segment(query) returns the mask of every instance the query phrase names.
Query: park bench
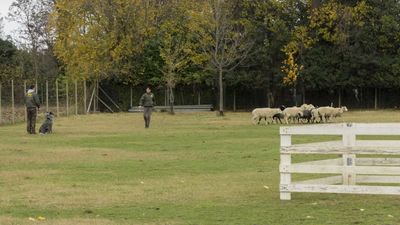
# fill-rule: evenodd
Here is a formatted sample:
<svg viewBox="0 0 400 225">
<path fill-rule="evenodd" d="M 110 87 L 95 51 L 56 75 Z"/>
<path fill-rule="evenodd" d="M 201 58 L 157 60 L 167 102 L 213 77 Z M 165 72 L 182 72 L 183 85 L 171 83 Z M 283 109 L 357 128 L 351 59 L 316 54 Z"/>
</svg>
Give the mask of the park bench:
<svg viewBox="0 0 400 225">
<path fill-rule="evenodd" d="M 174 106 L 174 111 L 177 112 L 192 112 L 207 111 L 211 111 L 213 110 L 213 106 L 210 104 L 203 104 L 201 105 L 178 105 Z M 162 112 L 166 112 L 170 110 L 170 106 L 155 106 L 153 110 L 155 111 Z M 136 107 L 133 107 L 127 111 L 131 112 L 143 112 L 143 108 Z"/>
<path fill-rule="evenodd" d="M 369 194 L 375 194 L 400 195 L 400 186 L 396 185 L 400 183 L 400 158 L 396 158 L 400 155 L 400 140 L 383 140 L 383 135 L 387 136 L 400 135 L 400 124 L 392 123 L 341 123 L 339 124 L 325 124 L 301 126 L 283 127 L 280 128 L 280 200 L 291 200 L 291 193 L 297 192 L 328 193 Z M 336 135 L 341 136 L 341 141 L 320 142 L 303 144 L 292 144 L 292 135 Z M 300 154 L 335 155 L 340 155 L 340 158 L 318 160 L 296 163 L 292 163 L 292 156 Z M 292 174 L 326 174 L 331 176 L 293 182 L 292 179 Z M 381 140 L 360 140 L 356 138 L 360 135 Z"/>
</svg>

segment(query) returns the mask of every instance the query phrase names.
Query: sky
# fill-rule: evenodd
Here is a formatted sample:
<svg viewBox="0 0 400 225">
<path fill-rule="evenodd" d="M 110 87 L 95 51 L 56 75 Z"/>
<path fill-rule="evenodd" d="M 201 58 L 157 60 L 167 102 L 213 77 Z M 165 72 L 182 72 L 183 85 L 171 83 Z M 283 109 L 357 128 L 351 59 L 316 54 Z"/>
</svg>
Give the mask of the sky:
<svg viewBox="0 0 400 225">
<path fill-rule="evenodd" d="M 17 29 L 18 28 L 18 24 L 8 21 L 6 18 L 4 19 L 2 24 L 4 29 L 2 30 L 6 33 L 4 34 L 7 35 L 16 36 L 14 35 L 13 35 L 13 31 Z M 14 0 L 0 0 L 0 16 L 3 17 L 9 16 L 8 15 L 8 11 L 10 6 Z"/>
</svg>

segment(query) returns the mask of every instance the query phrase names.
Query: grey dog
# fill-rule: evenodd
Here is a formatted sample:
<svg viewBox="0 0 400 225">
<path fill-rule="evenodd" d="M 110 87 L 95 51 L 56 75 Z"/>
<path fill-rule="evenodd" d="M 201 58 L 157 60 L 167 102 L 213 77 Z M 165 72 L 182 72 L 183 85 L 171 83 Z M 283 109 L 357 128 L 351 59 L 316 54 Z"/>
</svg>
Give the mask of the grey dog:
<svg viewBox="0 0 400 225">
<path fill-rule="evenodd" d="M 45 115 L 46 120 L 44 121 L 39 130 L 40 135 L 41 134 L 45 134 L 52 133 L 52 129 L 54 118 L 54 114 L 51 112 L 46 112 Z"/>
</svg>

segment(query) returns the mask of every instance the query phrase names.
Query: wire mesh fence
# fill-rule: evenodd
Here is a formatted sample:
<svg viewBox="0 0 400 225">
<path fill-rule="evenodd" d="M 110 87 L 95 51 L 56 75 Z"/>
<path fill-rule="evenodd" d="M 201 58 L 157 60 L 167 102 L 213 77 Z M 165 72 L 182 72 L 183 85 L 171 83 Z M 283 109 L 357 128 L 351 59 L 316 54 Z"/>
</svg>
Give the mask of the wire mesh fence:
<svg viewBox="0 0 400 225">
<path fill-rule="evenodd" d="M 0 125 L 14 123 L 24 121 L 26 120 L 25 96 L 27 91 L 31 85 L 35 85 L 37 93 L 39 97 L 41 105 L 39 111 L 39 116 L 45 112 L 52 112 L 57 116 L 66 116 L 84 114 L 98 111 L 98 96 L 97 91 L 98 87 L 97 82 L 77 81 L 73 81 L 58 79 L 60 80 L 46 80 L 41 82 L 28 80 L 26 81 L 16 81 L 12 80 L 0 83 Z"/>
<path fill-rule="evenodd" d="M 57 116 L 64 116 L 79 115 L 94 112 L 117 112 L 126 111 L 133 106 L 138 105 L 140 97 L 144 93 L 144 88 L 140 86 L 131 86 L 123 84 L 115 84 L 104 81 L 100 82 L 91 80 L 86 81 L 78 80 L 71 80 L 59 78 L 39 81 L 33 80 L 17 81 L 13 80 L 0 82 L 0 125 L 20 122 L 26 120 L 25 95 L 30 85 L 35 85 L 41 104 L 39 116 L 47 112 L 52 112 Z M 319 106 L 331 105 L 336 106 L 345 105 L 351 109 L 374 109 L 385 108 L 400 109 L 400 89 L 359 88 L 358 89 L 341 89 L 341 91 L 307 91 L 304 99 L 301 95 L 297 103 L 307 102 Z M 267 107 L 267 93 L 263 90 L 238 90 L 226 88 L 224 102 L 226 109 L 248 111 L 256 107 Z M 179 86 L 175 91 L 175 105 L 212 104 L 215 108 L 218 104 L 217 90 L 206 86 L 194 88 L 190 86 Z M 291 93 L 287 91 L 281 91 L 275 97 L 275 102 L 271 107 L 282 105 L 290 106 L 294 104 Z M 164 87 L 155 87 L 153 91 L 155 93 L 157 105 L 161 106 L 169 104 L 168 93 Z"/>
</svg>

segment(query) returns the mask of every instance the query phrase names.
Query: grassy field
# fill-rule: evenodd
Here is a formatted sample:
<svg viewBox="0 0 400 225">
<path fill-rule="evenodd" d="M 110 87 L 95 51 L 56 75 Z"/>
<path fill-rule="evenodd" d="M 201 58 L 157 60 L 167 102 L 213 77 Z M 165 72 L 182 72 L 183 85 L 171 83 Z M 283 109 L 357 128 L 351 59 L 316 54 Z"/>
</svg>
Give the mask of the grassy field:
<svg viewBox="0 0 400 225">
<path fill-rule="evenodd" d="M 58 119 L 55 123 L 54 134 L 30 136 L 25 133 L 25 124 L 0 127 L 0 224 L 83 224 L 107 225 L 112 224 L 267 224 L 400 224 L 399 205 L 400 197 L 367 195 L 309 194 L 292 194 L 293 201 L 279 201 L 279 144 L 278 125 L 251 125 L 249 113 L 228 113 L 224 118 L 216 117 L 214 113 L 178 114 L 174 116 L 160 113 L 154 113 L 151 129 L 144 129 L 142 114 L 103 114 Z M 400 122 L 400 111 L 384 111 L 362 112 L 348 112 L 342 120 L 358 122 Z M 294 140 L 299 143 L 310 139 L 306 137 Z"/>
</svg>

